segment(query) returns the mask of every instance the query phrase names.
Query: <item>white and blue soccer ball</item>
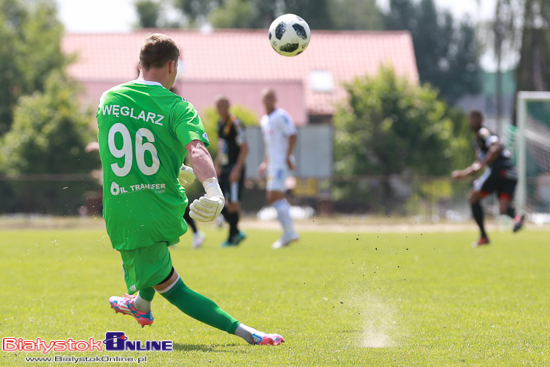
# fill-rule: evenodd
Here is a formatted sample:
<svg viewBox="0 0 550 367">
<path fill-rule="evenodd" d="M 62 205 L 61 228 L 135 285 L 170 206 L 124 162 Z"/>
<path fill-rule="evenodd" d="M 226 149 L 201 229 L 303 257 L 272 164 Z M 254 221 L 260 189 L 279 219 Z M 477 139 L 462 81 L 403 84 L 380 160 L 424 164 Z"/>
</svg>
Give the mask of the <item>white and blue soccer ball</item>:
<svg viewBox="0 0 550 367">
<path fill-rule="evenodd" d="M 294 14 L 285 14 L 275 19 L 270 25 L 268 35 L 270 43 L 274 50 L 281 55 L 289 57 L 298 55 L 306 49 L 309 43 L 311 34 L 310 29 L 306 21 L 300 17 Z"/>
</svg>

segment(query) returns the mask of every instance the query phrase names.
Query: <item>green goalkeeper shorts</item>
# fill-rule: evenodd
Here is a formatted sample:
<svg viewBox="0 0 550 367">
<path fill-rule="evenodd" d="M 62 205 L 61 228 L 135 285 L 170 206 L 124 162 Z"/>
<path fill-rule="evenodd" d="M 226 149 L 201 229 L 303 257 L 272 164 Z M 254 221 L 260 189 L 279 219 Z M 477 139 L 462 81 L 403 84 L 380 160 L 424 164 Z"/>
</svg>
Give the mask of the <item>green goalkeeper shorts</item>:
<svg viewBox="0 0 550 367">
<path fill-rule="evenodd" d="M 158 285 L 170 274 L 172 267 L 172 262 L 168 246 L 168 242 L 159 242 L 147 247 L 143 247 L 132 250 L 121 250 L 122 264 L 125 282 L 126 282 L 128 293 L 132 294 L 140 290 Z"/>
</svg>

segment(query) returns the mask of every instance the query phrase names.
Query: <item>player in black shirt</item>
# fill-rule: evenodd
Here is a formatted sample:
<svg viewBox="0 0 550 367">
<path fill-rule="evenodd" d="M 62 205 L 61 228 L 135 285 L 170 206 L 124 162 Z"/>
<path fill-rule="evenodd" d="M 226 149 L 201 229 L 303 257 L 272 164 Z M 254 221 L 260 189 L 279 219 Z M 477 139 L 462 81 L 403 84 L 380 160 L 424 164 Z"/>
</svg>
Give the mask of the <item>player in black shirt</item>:
<svg viewBox="0 0 550 367">
<path fill-rule="evenodd" d="M 457 170 L 452 173 L 452 177 L 458 180 L 478 172 L 486 167 L 485 171 L 474 183 L 469 198 L 473 216 L 481 231 L 480 239 L 474 243 L 474 247 L 488 245 L 489 240 L 484 228 L 484 215 L 480 200 L 494 192 L 498 195 L 500 212 L 514 219 L 514 227 L 512 231 L 516 232 L 521 229 L 525 215 L 517 215 L 512 203 L 518 177 L 516 169 L 511 160 L 509 151 L 502 146 L 498 137 L 483 126 L 483 116 L 480 111 L 474 110 L 469 113 L 469 123 L 476 136 L 474 144 L 477 155 L 477 160 L 464 170 Z"/>
<path fill-rule="evenodd" d="M 197 249 L 202 246 L 205 241 L 206 236 L 203 232 L 199 230 L 196 223 L 194 219 L 190 217 L 190 205 L 193 201 L 192 197 L 187 199 L 189 199 L 189 204 L 186 208 L 183 217 L 187 224 L 192 229 L 193 235 L 193 249 Z M 177 88 L 173 86 L 170 90 L 172 92 L 179 95 Z M 185 184 L 190 186 L 191 181 Z M 138 78 L 139 76 L 139 66 L 138 64 Z M 173 245 L 174 249 L 177 245 Z M 193 177 L 192 181 L 195 179 Z"/>
<path fill-rule="evenodd" d="M 230 103 L 227 97 L 221 96 L 216 99 L 216 106 L 220 119 L 218 122 L 218 152 L 215 163 L 220 185 L 226 200 L 226 204 L 221 213 L 229 225 L 229 235 L 227 241 L 222 244 L 222 247 L 233 246 L 237 246 L 240 242 L 246 238 L 246 234 L 238 229 L 239 215 L 240 206 L 239 203 L 244 185 L 245 169 L 245 160 L 249 150 L 246 138 L 245 129 L 241 121 L 229 112 Z"/>
</svg>

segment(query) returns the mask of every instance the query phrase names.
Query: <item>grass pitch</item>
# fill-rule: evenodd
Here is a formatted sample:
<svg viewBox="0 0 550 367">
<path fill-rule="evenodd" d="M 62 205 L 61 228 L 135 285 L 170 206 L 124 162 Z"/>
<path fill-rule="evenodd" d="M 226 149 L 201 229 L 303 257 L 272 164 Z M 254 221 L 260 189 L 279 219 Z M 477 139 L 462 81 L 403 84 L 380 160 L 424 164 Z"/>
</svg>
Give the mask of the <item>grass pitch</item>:
<svg viewBox="0 0 550 367">
<path fill-rule="evenodd" d="M 118 252 L 112 249 L 104 230 L 0 230 L 0 298 L 2 313 L 0 320 L 1 337 L 20 337 L 24 339 L 65 340 L 103 339 L 106 331 L 124 331 L 131 340 L 173 340 L 174 352 L 162 352 L 52 352 L 48 355 L 147 357 L 147 366 L 230 366 L 253 365 L 330 366 L 478 366 L 550 365 L 548 341 L 550 320 L 549 232 L 493 233 L 489 248 L 472 249 L 469 244 L 477 237 L 474 231 L 463 233 L 371 233 L 302 232 L 302 241 L 276 252 L 269 247 L 279 234 L 274 231 L 250 230 L 248 238 L 239 248 L 219 249 L 226 233 L 205 226 L 208 238 L 203 249 L 191 250 L 191 236 L 187 234 L 172 252 L 173 263 L 189 287 L 209 297 L 242 322 L 267 332 L 279 332 L 287 341 L 280 347 L 249 346 L 241 339 L 204 325 L 186 316 L 157 294 L 152 305 L 156 320 L 152 327 L 141 328 L 133 318 L 114 313 L 109 306 L 107 297 L 125 292 Z M 0 366 L 26 366 L 25 357 L 41 357 L 39 352 L 0 352 Z M 114 364 L 90 363 L 94 366 Z"/>
</svg>

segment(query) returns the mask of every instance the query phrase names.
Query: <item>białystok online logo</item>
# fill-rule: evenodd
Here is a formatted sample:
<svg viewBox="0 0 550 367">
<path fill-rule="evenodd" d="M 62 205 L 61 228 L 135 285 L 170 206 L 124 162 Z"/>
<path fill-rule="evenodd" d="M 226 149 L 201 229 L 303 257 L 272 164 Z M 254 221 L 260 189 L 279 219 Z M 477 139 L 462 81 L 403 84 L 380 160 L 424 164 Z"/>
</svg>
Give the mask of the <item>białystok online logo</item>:
<svg viewBox="0 0 550 367">
<path fill-rule="evenodd" d="M 124 332 L 106 332 L 105 340 L 103 340 L 106 351 L 173 351 L 173 342 L 169 340 L 155 341 L 145 341 L 144 343 L 141 341 L 130 341 Z"/>
<path fill-rule="evenodd" d="M 8 337 L 2 338 L 2 350 L 5 352 L 14 352 L 18 351 L 29 352 L 41 352 L 46 355 L 52 351 L 56 352 L 71 351 L 173 351 L 173 342 L 169 340 L 149 341 L 132 341 L 121 331 L 111 332 L 106 332 L 104 341 L 89 338 L 88 340 L 80 340 L 76 341 L 71 338 L 64 340 L 53 340 L 48 343 L 40 338 L 33 340 L 25 340 L 21 338 Z"/>
</svg>

